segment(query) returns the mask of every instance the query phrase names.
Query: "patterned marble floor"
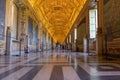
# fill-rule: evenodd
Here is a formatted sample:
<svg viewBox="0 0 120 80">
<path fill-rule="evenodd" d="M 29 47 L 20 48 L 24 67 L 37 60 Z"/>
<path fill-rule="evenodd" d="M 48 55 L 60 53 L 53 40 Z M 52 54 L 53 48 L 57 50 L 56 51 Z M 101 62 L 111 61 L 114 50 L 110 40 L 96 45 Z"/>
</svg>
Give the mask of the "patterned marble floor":
<svg viewBox="0 0 120 80">
<path fill-rule="evenodd" d="M 113 60 L 111 61 L 107 61 L 103 59 L 98 58 L 95 56 L 89 56 L 85 53 L 79 53 L 67 51 L 60 50 L 58 51 L 48 51 L 36 53 L 29 54 L 26 56 L 0 56 L 0 80 L 120 80 L 120 61 Z"/>
</svg>

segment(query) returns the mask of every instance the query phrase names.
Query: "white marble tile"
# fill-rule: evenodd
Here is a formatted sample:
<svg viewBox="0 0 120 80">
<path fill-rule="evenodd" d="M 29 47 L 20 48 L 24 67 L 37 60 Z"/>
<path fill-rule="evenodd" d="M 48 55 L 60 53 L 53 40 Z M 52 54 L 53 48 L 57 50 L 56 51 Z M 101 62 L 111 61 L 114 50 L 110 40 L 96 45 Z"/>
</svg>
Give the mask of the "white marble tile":
<svg viewBox="0 0 120 80">
<path fill-rule="evenodd" d="M 92 76 L 107 76 L 116 75 L 120 75 L 120 71 L 98 71 L 97 69 L 97 65 L 112 65 L 118 67 L 119 67 L 119 65 L 114 63 L 100 63 L 98 62 L 95 67 L 92 67 L 87 64 L 89 63 L 84 63 L 80 61 L 79 64 L 80 67 L 82 68 L 88 73 Z M 93 63 L 92 62 L 92 64 L 93 64 Z"/>
<path fill-rule="evenodd" d="M 19 80 L 19 78 L 21 78 L 23 76 L 33 68 L 31 67 L 25 67 L 15 72 L 4 78 L 1 80 Z"/>
<path fill-rule="evenodd" d="M 75 71 L 72 67 L 63 67 L 63 70 L 64 80 L 81 80 Z"/>
<path fill-rule="evenodd" d="M 63 67 L 62 69 L 63 69 L 64 80 L 80 80 L 80 79 L 75 71 L 71 66 L 72 64 L 77 71 L 77 64 L 92 77 L 93 76 L 112 76 L 110 75 L 117 76 L 115 75 L 119 76 L 120 75 L 120 71 L 119 70 L 117 71 L 101 71 L 97 70 L 99 65 L 109 65 L 107 66 L 111 65 L 116 67 L 120 67 L 120 64 L 112 63 L 112 61 L 105 61 L 103 62 L 105 63 L 101 63 L 104 61 L 98 61 L 97 59 L 92 59 L 95 57 L 89 57 L 89 59 L 88 59 L 87 55 L 83 55 L 85 54 L 83 53 L 67 52 L 67 51 L 63 53 L 63 52 L 59 54 L 59 52 L 55 52 L 54 50 L 54 52 L 46 51 L 46 52 L 35 54 L 29 54 L 27 58 L 27 60 L 24 56 L 18 57 L 15 56 L 11 57 L 7 57 L 12 59 L 9 60 L 12 61 L 20 61 L 18 60 L 22 61 L 14 64 L 8 64 L 9 65 L 8 67 L 0 68 L 0 74 L 16 67 L 21 65 L 22 66 L 42 66 L 40 65 L 44 66 L 42 68 L 37 74 L 34 78 L 34 80 L 49 80 L 52 72 L 53 66 L 55 65 L 59 66 L 59 65 Z M 29 71 L 30 67 L 23 68 L 11 74 L 2 80 L 18 80 L 18 78 L 22 76 Z M 27 63 L 29 64 L 24 64 L 31 60 L 36 59 L 36 58 L 40 58 L 34 62 L 38 62 L 34 64 Z M 0 60 L 3 63 L 4 63 L 6 58 L 4 57 L 3 56 Z M 108 69 L 113 69 L 110 67 L 103 67 L 101 68 Z M 3 66 L 7 64 L 0 64 L 0 66 Z M 86 62 L 80 61 L 82 60 L 80 59 L 81 58 Z M 79 57 L 80 57 L 80 58 L 78 59 L 75 58 Z M 93 63 L 89 63 L 90 60 L 90 62 L 91 62 Z M 43 55 L 43 56 L 40 55 L 44 54 Z M 67 57 L 64 56 L 67 55 Z M 53 54 L 52 56 L 50 55 Z M 89 66 L 92 65 L 94 66 Z M 84 59 L 85 57 L 85 61 Z M 69 58 L 69 62 L 68 60 Z M 88 62 L 87 60 L 88 60 L 89 60 Z M 57 56 L 58 55 L 60 56 Z"/>
<path fill-rule="evenodd" d="M 49 80 L 53 69 L 53 65 L 45 65 L 38 73 L 34 78 L 33 80 Z"/>
<path fill-rule="evenodd" d="M 21 62 L 19 62 L 15 64 L 11 64 L 7 67 L 0 69 L 0 74 L 14 68 L 18 66 L 22 65 L 27 62 L 36 58 L 37 57 L 33 57 L 27 60 L 25 60 Z"/>
</svg>

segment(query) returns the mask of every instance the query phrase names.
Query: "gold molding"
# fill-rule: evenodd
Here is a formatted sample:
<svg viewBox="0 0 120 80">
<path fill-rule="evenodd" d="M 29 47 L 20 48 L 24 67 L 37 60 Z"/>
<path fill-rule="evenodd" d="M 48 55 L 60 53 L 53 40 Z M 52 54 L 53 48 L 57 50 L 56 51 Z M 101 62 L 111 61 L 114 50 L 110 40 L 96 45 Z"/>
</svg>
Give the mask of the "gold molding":
<svg viewBox="0 0 120 80">
<path fill-rule="evenodd" d="M 73 25 L 78 16 L 84 5 L 86 1 L 87 0 L 81 0 L 83 1 L 79 0 L 28 0 L 28 1 L 41 20 L 45 26 L 45 27 L 50 34 L 53 38 L 55 41 L 56 42 L 63 43 L 63 42 L 67 36 Z"/>
</svg>

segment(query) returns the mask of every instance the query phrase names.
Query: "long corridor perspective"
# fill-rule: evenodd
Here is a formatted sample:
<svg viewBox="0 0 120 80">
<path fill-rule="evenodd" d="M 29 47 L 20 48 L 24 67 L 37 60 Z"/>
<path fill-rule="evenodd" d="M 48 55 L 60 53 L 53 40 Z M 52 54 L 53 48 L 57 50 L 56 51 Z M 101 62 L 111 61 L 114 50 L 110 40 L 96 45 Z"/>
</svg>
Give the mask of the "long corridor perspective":
<svg viewBox="0 0 120 80">
<path fill-rule="evenodd" d="M 87 53 L 84 53 L 86 54 L 76 52 L 72 52 L 64 50 L 58 50 L 60 51 L 55 50 L 53 51 L 47 51 L 40 53 L 33 54 L 29 54 L 25 56 L 1 56 L 0 59 L 0 80 L 120 80 L 120 62 L 118 61 L 112 61 L 112 62 L 104 60 L 99 59 L 95 56 L 89 56 L 89 58 Z"/>
<path fill-rule="evenodd" d="M 120 0 L 0 0 L 0 80 L 120 80 Z"/>
</svg>

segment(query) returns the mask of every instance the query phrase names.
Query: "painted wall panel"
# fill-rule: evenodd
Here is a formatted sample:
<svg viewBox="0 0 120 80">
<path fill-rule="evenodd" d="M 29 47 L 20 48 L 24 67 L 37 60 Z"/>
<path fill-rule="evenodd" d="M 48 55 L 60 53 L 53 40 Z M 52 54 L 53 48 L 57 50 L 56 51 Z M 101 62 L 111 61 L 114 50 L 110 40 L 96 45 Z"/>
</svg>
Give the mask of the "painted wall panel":
<svg viewBox="0 0 120 80">
<path fill-rule="evenodd" d="M 38 41 L 38 27 L 36 23 L 31 19 L 33 18 L 29 18 L 28 21 L 28 27 L 29 41 L 29 52 L 36 52 L 36 49 Z"/>
<path fill-rule="evenodd" d="M 116 38 L 116 35 L 119 35 L 120 35 L 120 0 L 104 0 L 104 25 L 106 28 L 106 33 L 108 37 L 111 36 L 113 32 L 116 32 L 115 35 L 114 33 L 115 37 L 114 35 L 113 38 Z M 115 31 L 119 31 L 117 32 Z"/>
<path fill-rule="evenodd" d="M 85 37 L 86 31 L 86 23 L 82 23 L 77 29 L 77 43 L 79 44 L 83 44 L 83 38 Z"/>
<path fill-rule="evenodd" d="M 76 43 L 77 47 L 78 52 L 79 51 L 83 51 L 83 41 L 86 34 L 86 23 L 84 22 L 82 23 L 81 23 L 77 29 L 77 45 Z"/>
<path fill-rule="evenodd" d="M 0 0 L 0 40 L 4 40 L 4 36 L 5 24 L 4 25 L 5 21 L 5 16 L 6 4 L 6 0 Z"/>
<path fill-rule="evenodd" d="M 33 32 L 33 22 L 31 18 L 29 18 L 28 21 L 28 28 L 29 40 L 29 44 L 32 45 L 33 34 L 32 30 Z"/>
</svg>

